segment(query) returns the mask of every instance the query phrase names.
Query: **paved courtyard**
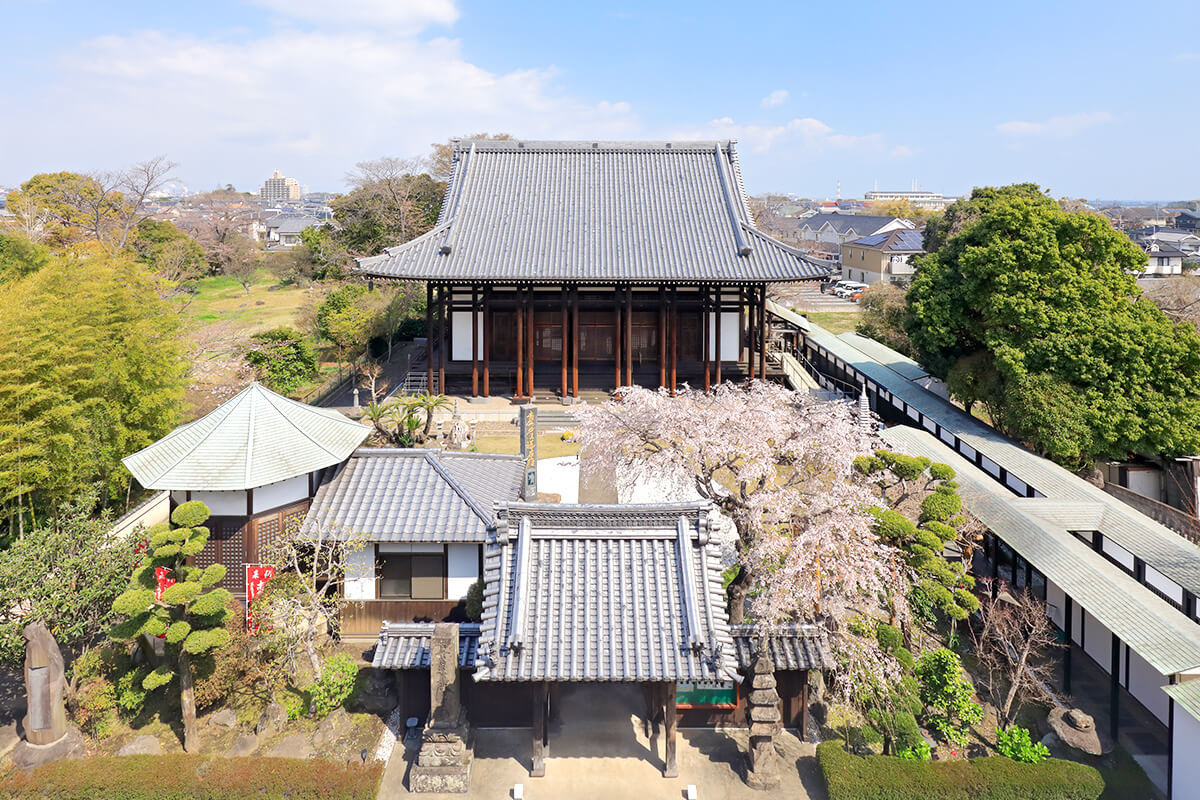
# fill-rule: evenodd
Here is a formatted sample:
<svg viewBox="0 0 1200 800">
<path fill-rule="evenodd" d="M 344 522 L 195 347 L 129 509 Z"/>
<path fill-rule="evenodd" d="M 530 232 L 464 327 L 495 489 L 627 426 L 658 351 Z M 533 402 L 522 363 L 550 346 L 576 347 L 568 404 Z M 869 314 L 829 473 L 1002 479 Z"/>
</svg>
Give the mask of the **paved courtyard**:
<svg viewBox="0 0 1200 800">
<path fill-rule="evenodd" d="M 626 684 L 576 684 L 564 686 L 558 714 L 551 717 L 549 754 L 544 778 L 530 778 L 531 729 L 490 729 L 478 731 L 469 798 L 511 798 L 515 784 L 523 784 L 525 798 L 571 798 L 575 800 L 610 800 L 614 798 L 645 798 L 649 800 L 681 800 L 689 783 L 697 786 L 698 798 L 740 798 L 760 800 L 765 794 L 747 788 L 740 777 L 746 744 L 744 731 L 680 729 L 678 740 L 679 778 L 662 778 L 664 746 L 660 731 L 648 736 L 636 711 L 643 701 L 640 687 Z M 801 742 L 789 732 L 781 737 L 783 784 L 770 795 L 793 800 L 822 800 L 826 797 L 812 745 Z M 379 796 L 383 800 L 406 797 L 460 798 L 464 795 L 410 795 L 405 785 L 409 762 L 416 754 L 415 744 L 397 749 L 385 772 Z"/>
</svg>

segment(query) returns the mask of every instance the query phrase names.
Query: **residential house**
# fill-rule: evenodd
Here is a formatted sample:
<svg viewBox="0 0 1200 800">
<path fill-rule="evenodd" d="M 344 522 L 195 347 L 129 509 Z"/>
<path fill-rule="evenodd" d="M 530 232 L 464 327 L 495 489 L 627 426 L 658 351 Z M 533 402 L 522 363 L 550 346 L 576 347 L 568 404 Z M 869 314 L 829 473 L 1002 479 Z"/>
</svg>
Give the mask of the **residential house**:
<svg viewBox="0 0 1200 800">
<path fill-rule="evenodd" d="M 1179 229 L 1194 234 L 1200 233 L 1200 211 L 1195 211 L 1184 209 L 1180 209 L 1175 217 L 1174 226 Z"/>
<path fill-rule="evenodd" d="M 1185 255 L 1183 251 L 1169 244 L 1150 239 L 1143 242 L 1142 246 L 1147 254 L 1147 264 L 1142 274 L 1152 276 L 1165 276 L 1182 274 Z"/>
<path fill-rule="evenodd" d="M 887 232 L 874 234 L 842 244 L 842 274 L 845 279 L 871 284 L 880 283 L 908 284 L 914 271 L 911 259 L 923 252 L 923 233 L 915 230 L 895 229 Z"/>
<path fill-rule="evenodd" d="M 1130 237 L 1136 242 L 1143 245 L 1149 242 L 1153 242 L 1174 247 L 1188 255 L 1200 252 L 1200 235 L 1181 228 L 1173 228 L 1150 226 L 1129 232 Z"/>
<path fill-rule="evenodd" d="M 319 227 L 324 223 L 317 217 L 305 214 L 282 213 L 264 221 L 266 245 L 268 249 L 279 248 L 289 248 L 301 244 L 301 232 L 308 227 Z"/>
<path fill-rule="evenodd" d="M 800 240 L 840 246 L 846 243 L 863 237 L 895 230 L 913 230 L 916 226 L 907 220 L 898 218 L 849 214 L 835 212 L 816 214 L 802 221 L 799 230 Z"/>
</svg>

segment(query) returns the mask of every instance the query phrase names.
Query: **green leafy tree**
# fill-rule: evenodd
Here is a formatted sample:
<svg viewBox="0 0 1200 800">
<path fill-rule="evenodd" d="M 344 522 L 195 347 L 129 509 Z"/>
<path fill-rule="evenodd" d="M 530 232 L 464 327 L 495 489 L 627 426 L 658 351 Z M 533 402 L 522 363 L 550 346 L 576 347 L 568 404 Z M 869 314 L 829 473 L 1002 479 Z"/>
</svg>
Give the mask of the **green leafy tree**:
<svg viewBox="0 0 1200 800">
<path fill-rule="evenodd" d="M 0 660 L 12 666 L 21 664 L 25 650 L 22 628 L 34 621 L 44 622 L 62 645 L 81 653 L 91 647 L 97 634 L 114 621 L 112 603 L 139 558 L 134 537 L 116 538 L 110 534 L 112 514 L 93 515 L 94 497 L 85 497 L 74 503 L 64 505 L 53 518 L 27 532 L 0 554 L 0 607 L 11 610 L 0 621 Z"/>
<path fill-rule="evenodd" d="M 199 746 L 192 659 L 206 655 L 228 643 L 230 635 L 225 626 L 229 613 L 230 592 L 216 586 L 226 575 L 226 566 L 217 563 L 204 568 L 188 565 L 186 560 L 199 554 L 209 539 L 209 531 L 203 525 L 209 517 L 208 507 L 198 501 L 189 501 L 178 506 L 171 515 L 171 522 L 149 529 L 146 555 L 134 571 L 127 589 L 113 601 L 113 611 L 126 619 L 110 628 L 110 636 L 120 642 L 145 637 L 165 636 L 167 659 L 145 675 L 141 687 L 150 692 L 177 681 L 184 727 L 184 750 L 194 753 Z M 156 568 L 166 569 L 165 578 L 175 581 L 156 599 Z"/>
<path fill-rule="evenodd" d="M 0 283 L 25 276 L 39 270 L 49 262 L 50 252 L 48 248 L 20 234 L 0 232 Z"/>
<path fill-rule="evenodd" d="M 203 249 L 192 237 L 168 221 L 160 221 L 146 218 L 138 223 L 132 246 L 139 260 L 160 275 L 173 289 L 206 274 L 209 268 Z"/>
<path fill-rule="evenodd" d="M 945 741 L 961 746 L 965 745 L 970 725 L 979 723 L 983 717 L 983 707 L 973 699 L 974 695 L 972 684 L 963 672 L 959 656 L 948 649 L 943 648 L 923 653 L 916 663 L 916 673 L 919 683 L 919 697 L 925 708 L 925 717 L 930 726 L 936 730 Z"/>
<path fill-rule="evenodd" d="M 900 630 L 891 625 L 879 624 L 876 628 L 876 638 L 880 648 L 898 662 L 903 671 L 903 677 L 880 692 L 878 696 L 882 701 L 868 708 L 866 712 L 867 722 L 883 737 L 883 754 L 924 754 L 927 761 L 928 751 L 921 748 L 924 743 L 915 717 L 923 710 L 918 694 L 918 684 L 912 673 L 915 665 L 912 655 L 903 645 L 903 636 Z"/>
<path fill-rule="evenodd" d="M 1191 327 L 1173 323 L 1148 300 L 1141 297 L 1134 276 L 1145 264 L 1145 254 L 1100 216 L 1089 212 L 1069 213 L 1031 184 L 975 190 L 970 198 L 950 206 L 936 229 L 927 231 L 927 255 L 921 258 L 908 297 L 908 332 L 919 359 L 932 373 L 945 379 L 952 394 L 968 407 L 981 403 L 997 428 L 1067 467 L 1087 467 L 1097 459 L 1125 459 L 1131 454 L 1178 456 L 1200 452 L 1200 335 Z"/>
<path fill-rule="evenodd" d="M 417 161 L 385 157 L 360 163 L 346 176 L 352 190 L 331 202 L 339 229 L 336 238 L 354 256 L 376 255 L 385 248 L 403 243 L 430 230 L 436 223 L 441 206 L 445 185 L 424 172 L 424 163 Z"/>
<path fill-rule="evenodd" d="M 293 392 L 296 388 L 315 377 L 318 369 L 317 357 L 313 346 L 301 332 L 289 327 L 281 327 L 253 335 L 245 356 L 246 360 L 256 371 L 260 380 L 271 389 L 286 394 Z"/>
<path fill-rule="evenodd" d="M 126 499 L 130 477 L 119 459 L 161 438 L 177 424 L 187 375 L 179 318 L 157 292 L 157 279 L 139 264 L 125 257 L 91 256 L 80 259 L 56 256 L 38 272 L 0 285 L 0 313 L 9 333 L 0 339 L 0 533 L 20 533 L 29 521 L 35 524 L 62 504 L 99 488 L 98 501 L 107 506 Z"/>
</svg>

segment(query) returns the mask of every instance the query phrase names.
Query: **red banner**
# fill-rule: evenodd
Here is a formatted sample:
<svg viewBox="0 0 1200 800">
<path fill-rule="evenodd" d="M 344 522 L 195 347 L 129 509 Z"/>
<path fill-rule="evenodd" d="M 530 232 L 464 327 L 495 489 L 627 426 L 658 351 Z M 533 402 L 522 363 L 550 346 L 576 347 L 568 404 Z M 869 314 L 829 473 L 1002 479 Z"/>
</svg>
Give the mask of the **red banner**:
<svg viewBox="0 0 1200 800">
<path fill-rule="evenodd" d="M 275 567 L 271 565 L 259 564 L 246 564 L 246 621 L 248 629 L 257 634 L 257 626 L 253 624 L 250 607 L 253 602 L 262 591 L 267 581 L 275 575 Z"/>
<path fill-rule="evenodd" d="M 171 570 L 164 567 L 155 567 L 155 574 L 156 581 L 155 598 L 156 602 L 161 602 L 164 590 L 175 584 L 175 579 L 166 577 Z M 165 633 L 158 635 L 158 638 L 165 638 Z"/>
</svg>

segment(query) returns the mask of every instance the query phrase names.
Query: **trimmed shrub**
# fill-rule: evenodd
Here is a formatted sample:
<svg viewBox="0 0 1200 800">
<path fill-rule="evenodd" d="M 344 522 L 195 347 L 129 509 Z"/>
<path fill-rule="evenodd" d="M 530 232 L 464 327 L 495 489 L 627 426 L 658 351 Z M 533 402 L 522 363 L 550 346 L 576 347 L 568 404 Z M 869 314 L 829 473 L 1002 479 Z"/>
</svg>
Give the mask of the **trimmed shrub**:
<svg viewBox="0 0 1200 800">
<path fill-rule="evenodd" d="M 318 759 L 303 760 L 280 758 L 229 758 L 180 754 L 121 757 L 98 757 L 54 762 L 39 768 L 30 775 L 17 770 L 0 780 L 0 797 L 51 798 L 55 800 L 284 800 L 371 800 L 375 798 L 382 770 L 382 764 L 350 765 Z"/>
<path fill-rule="evenodd" d="M 840 741 L 830 741 L 817 746 L 818 758 L 831 800 L 1034 800 L 1097 800 L 1104 789 L 1104 781 L 1094 767 L 1050 758 L 1039 764 L 1024 764 L 1002 757 L 989 757 L 970 760 L 930 762 L 907 758 L 876 756 L 856 756 L 846 752 Z"/>
<path fill-rule="evenodd" d="M 117 719 L 117 702 L 115 689 L 110 681 L 102 677 L 93 677 L 81 686 L 76 693 L 76 705 L 74 713 L 75 720 L 81 729 L 93 736 L 103 738 L 111 734 Z"/>
<path fill-rule="evenodd" d="M 961 509 L 961 499 L 953 489 L 945 491 L 935 491 L 924 498 L 921 503 L 919 521 L 925 523 L 932 521 L 944 522 L 954 517 Z"/>
<path fill-rule="evenodd" d="M 996 749 L 999 754 L 1018 762 L 1036 764 L 1046 759 L 1049 755 L 1049 750 L 1042 742 L 1032 743 L 1029 731 L 1023 727 L 1015 726 L 1006 730 L 1001 729 L 997 731 L 997 744 Z"/>
<path fill-rule="evenodd" d="M 308 688 L 310 699 L 310 711 L 316 718 L 322 718 L 347 702 L 353 693 L 359 668 L 349 657 L 343 654 L 336 654 L 325 661 L 322 667 L 322 677 Z"/>
</svg>

